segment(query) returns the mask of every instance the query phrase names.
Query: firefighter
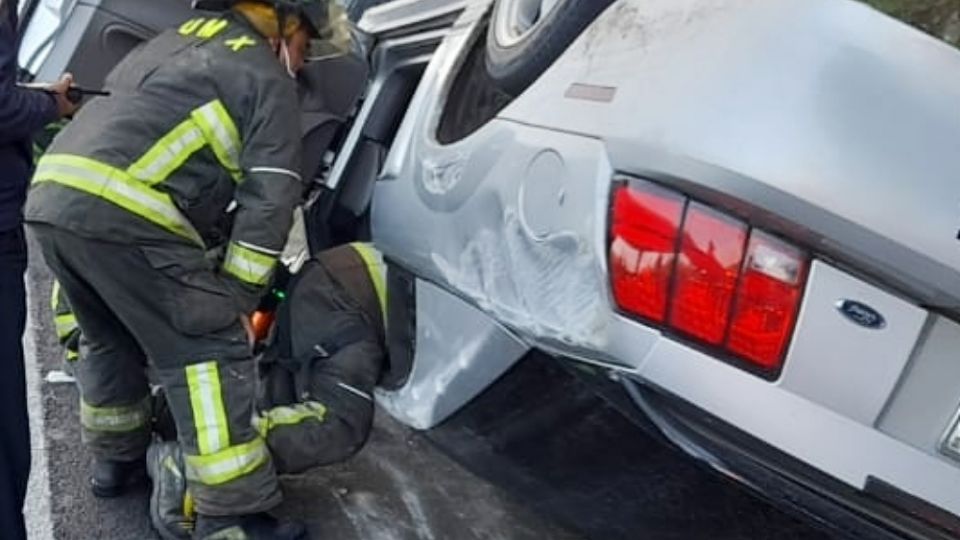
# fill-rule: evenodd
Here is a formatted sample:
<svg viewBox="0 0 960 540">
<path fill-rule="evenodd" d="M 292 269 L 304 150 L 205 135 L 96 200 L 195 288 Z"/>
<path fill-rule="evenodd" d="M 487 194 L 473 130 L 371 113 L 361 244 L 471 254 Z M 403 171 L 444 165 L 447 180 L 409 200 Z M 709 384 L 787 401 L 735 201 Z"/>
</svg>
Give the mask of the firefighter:
<svg viewBox="0 0 960 540">
<path fill-rule="evenodd" d="M 295 276 L 286 290 L 286 298 L 277 310 L 276 324 L 261 360 L 258 396 L 253 425 L 266 441 L 280 474 L 297 474 L 319 467 L 344 461 L 362 448 L 371 430 L 374 412 L 373 391 L 386 363 L 385 313 L 386 307 L 385 266 L 380 255 L 368 244 L 351 244 L 322 252 Z M 167 539 L 188 538 L 194 522 L 192 493 L 184 482 L 182 453 L 175 442 L 158 442 L 151 445 L 148 455 L 148 469 L 153 482 L 150 507 L 153 526 Z"/>
<path fill-rule="evenodd" d="M 374 411 L 374 389 L 386 364 L 386 268 L 379 253 L 368 244 L 356 243 L 331 249 L 321 253 L 295 276 L 277 316 L 276 334 L 264 353 L 260 369 L 260 390 L 253 424 L 274 453 L 278 470 L 284 473 L 301 473 L 313 468 L 343 461 L 358 451 L 364 444 L 371 428 Z"/>
<path fill-rule="evenodd" d="M 145 367 L 148 357 L 165 391 L 176 425 L 198 517 L 194 538 L 302 538 L 301 525 L 276 521 L 266 513 L 282 500 L 274 465 L 262 436 L 251 426 L 255 377 L 249 318 L 273 272 L 302 190 L 299 118 L 295 74 L 303 64 L 310 37 L 326 24 L 328 8 L 325 0 L 242 0 L 218 17 L 193 19 L 155 38 L 122 61 L 106 80 L 111 96 L 94 100 L 57 137 L 37 167 L 24 218 L 40 243 L 46 261 L 60 283 L 82 329 L 82 360 L 77 366 L 83 440 L 95 457 L 91 490 L 99 497 L 116 497 L 145 479 L 144 456 L 149 442 L 150 395 Z M 225 243 L 224 260 L 212 260 L 206 255 Z"/>
</svg>

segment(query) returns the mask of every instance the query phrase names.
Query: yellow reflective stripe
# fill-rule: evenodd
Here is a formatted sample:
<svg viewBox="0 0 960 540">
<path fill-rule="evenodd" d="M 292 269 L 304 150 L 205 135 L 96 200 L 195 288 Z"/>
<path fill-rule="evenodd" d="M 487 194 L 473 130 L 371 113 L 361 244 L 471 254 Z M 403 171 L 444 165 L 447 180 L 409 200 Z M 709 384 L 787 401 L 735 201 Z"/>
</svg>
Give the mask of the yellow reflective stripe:
<svg viewBox="0 0 960 540">
<path fill-rule="evenodd" d="M 220 100 L 215 100 L 191 112 L 191 116 L 212 148 L 220 163 L 231 175 L 238 183 L 242 178 L 239 162 L 239 155 L 241 144 L 238 130 L 226 109 Z"/>
<path fill-rule="evenodd" d="M 185 456 L 185 463 L 186 475 L 189 480 L 196 481 L 208 486 L 215 486 L 232 481 L 251 473 L 267 461 L 269 457 L 267 448 L 262 438 L 258 437 L 247 443 L 234 446 L 211 455 Z"/>
<path fill-rule="evenodd" d="M 244 529 L 237 525 L 232 526 L 218 531 L 209 536 L 205 536 L 206 540 L 251 540 L 251 538 Z"/>
<path fill-rule="evenodd" d="M 192 521 L 196 520 L 196 515 L 195 500 L 188 488 L 188 490 L 185 491 L 183 501 L 183 513 L 185 517 Z"/>
<path fill-rule="evenodd" d="M 237 38 L 230 39 L 225 41 L 225 45 L 232 49 L 234 52 L 238 52 L 244 48 L 252 46 L 257 44 L 257 42 L 246 35 L 244 35 Z"/>
<path fill-rule="evenodd" d="M 225 29 L 229 23 L 223 19 L 212 19 L 203 24 L 203 26 L 196 32 L 196 36 L 203 39 L 209 39 L 214 37 Z"/>
<path fill-rule="evenodd" d="M 214 362 L 203 363 L 187 366 L 186 371 L 187 380 L 199 450 L 201 455 L 214 454 L 229 447 L 229 429 L 222 397 L 222 391 L 218 365 Z"/>
<path fill-rule="evenodd" d="M 384 274 L 384 265 L 381 254 L 374 249 L 369 244 L 361 243 L 353 243 L 351 245 L 363 260 L 367 268 L 368 274 L 374 285 L 380 304 L 382 312 L 385 316 L 387 308 L 387 291 Z"/>
<path fill-rule="evenodd" d="M 125 172 L 85 157 L 63 154 L 43 156 L 38 164 L 33 181 L 38 183 L 48 181 L 76 189 L 101 198 L 129 211 L 197 244 L 204 245 L 199 235 L 175 205 L 169 195 L 153 189 L 137 181 Z"/>
<path fill-rule="evenodd" d="M 196 18 L 185 22 L 180 27 L 178 31 L 181 35 L 188 36 L 192 34 L 199 29 L 205 20 L 204 18 Z"/>
<path fill-rule="evenodd" d="M 269 280 L 277 263 L 277 257 L 261 253 L 243 246 L 232 241 L 229 246 L 223 266 L 223 270 L 242 281 L 256 285 L 265 285 Z"/>
<path fill-rule="evenodd" d="M 150 417 L 150 398 L 148 397 L 136 404 L 127 406 L 101 407 L 94 407 L 81 400 L 81 410 L 80 415 L 81 423 L 87 430 L 102 432 L 127 432 L 136 430 L 146 425 Z"/>
<path fill-rule="evenodd" d="M 290 406 L 276 407 L 260 413 L 253 418 L 253 427 L 264 438 L 274 427 L 295 425 L 310 419 L 315 419 L 323 423 L 327 409 L 323 404 L 316 402 L 306 402 Z"/>
<path fill-rule="evenodd" d="M 60 340 L 68 336 L 78 328 L 77 321 L 75 315 L 71 313 L 55 316 L 55 323 L 57 335 Z"/>
<path fill-rule="evenodd" d="M 67 351 L 66 349 L 66 360 L 69 362 L 77 362 L 79 359 L 79 352 L 77 351 L 68 349 Z"/>
<path fill-rule="evenodd" d="M 155 185 L 163 181 L 186 162 L 195 153 L 209 143 L 221 164 L 237 182 L 243 177 L 239 167 L 239 149 L 241 144 L 235 125 L 220 100 L 215 100 L 192 112 L 190 117 L 177 126 L 161 139 L 127 170 L 132 176 L 151 185 Z"/>
<path fill-rule="evenodd" d="M 180 167 L 196 152 L 205 146 L 206 142 L 204 134 L 191 117 L 180 124 L 160 140 L 127 170 L 130 175 L 150 185 L 155 185 L 165 180 L 171 174 Z"/>
<path fill-rule="evenodd" d="M 58 310 L 59 304 L 59 299 L 61 287 L 58 280 L 54 280 L 53 283 L 51 297 L 51 310 L 55 312 Z"/>
<path fill-rule="evenodd" d="M 209 39 L 214 37 L 225 29 L 229 23 L 223 19 L 213 19 L 207 20 L 203 18 L 196 18 L 186 22 L 179 28 L 178 32 L 184 36 L 196 35 L 196 37 L 203 39 Z"/>
</svg>

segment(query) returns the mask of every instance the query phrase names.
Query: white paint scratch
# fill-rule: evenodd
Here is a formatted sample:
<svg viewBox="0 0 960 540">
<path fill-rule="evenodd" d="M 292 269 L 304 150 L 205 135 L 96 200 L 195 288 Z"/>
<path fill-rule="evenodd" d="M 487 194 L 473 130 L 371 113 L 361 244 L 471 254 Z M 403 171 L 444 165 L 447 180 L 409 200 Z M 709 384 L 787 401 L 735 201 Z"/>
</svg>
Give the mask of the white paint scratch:
<svg viewBox="0 0 960 540">
<path fill-rule="evenodd" d="M 27 291 L 28 310 L 26 331 L 24 338 L 24 357 L 26 370 L 29 417 L 31 428 L 32 468 L 28 488 L 27 498 L 24 510 L 29 540 L 54 540 L 53 532 L 49 475 L 49 465 L 45 437 L 44 409 L 42 395 L 42 382 L 40 371 L 36 331 L 39 326 L 34 319 L 32 306 L 34 302 L 32 288 L 28 284 Z"/>
</svg>

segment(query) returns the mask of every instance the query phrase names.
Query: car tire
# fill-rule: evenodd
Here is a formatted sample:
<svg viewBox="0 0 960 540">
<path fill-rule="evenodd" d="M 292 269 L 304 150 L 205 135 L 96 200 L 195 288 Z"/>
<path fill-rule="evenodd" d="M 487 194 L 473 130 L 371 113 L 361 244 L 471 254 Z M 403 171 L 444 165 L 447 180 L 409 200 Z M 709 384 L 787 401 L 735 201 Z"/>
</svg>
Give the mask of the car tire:
<svg viewBox="0 0 960 540">
<path fill-rule="evenodd" d="M 500 88 L 511 95 L 517 96 L 533 83 L 573 42 L 588 25 L 615 0 L 497 0 L 489 26 L 486 48 L 486 66 L 491 77 Z M 548 9 L 548 13 L 542 13 L 542 9 Z"/>
</svg>

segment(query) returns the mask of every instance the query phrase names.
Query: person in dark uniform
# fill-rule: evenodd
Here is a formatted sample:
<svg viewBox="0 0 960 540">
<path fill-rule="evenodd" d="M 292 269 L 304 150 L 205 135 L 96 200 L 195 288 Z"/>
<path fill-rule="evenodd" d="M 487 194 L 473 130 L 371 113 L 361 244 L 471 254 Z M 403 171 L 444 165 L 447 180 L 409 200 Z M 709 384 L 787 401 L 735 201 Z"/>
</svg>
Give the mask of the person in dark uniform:
<svg viewBox="0 0 960 540">
<path fill-rule="evenodd" d="M 76 374 L 81 396 L 80 417 L 84 442 L 95 458 L 92 488 L 97 497 L 116 497 L 145 479 L 145 456 L 150 440 L 151 400 L 145 366 L 150 359 L 173 414 L 198 517 L 194 539 L 294 540 L 306 535 L 300 524 L 278 522 L 267 513 L 283 499 L 274 464 L 265 441 L 249 422 L 254 408 L 254 367 L 249 317 L 272 278 L 302 192 L 299 103 L 294 75 L 302 67 L 309 42 L 327 23 L 329 8 L 327 0 L 241 0 L 224 3 L 232 7 L 218 17 L 197 17 L 163 33 L 126 57 L 112 72 L 105 83 L 110 96 L 93 100 L 56 138 L 38 164 L 24 215 L 75 314 L 82 336 Z M 207 256 L 219 248 L 226 250 L 223 262 Z"/>
<path fill-rule="evenodd" d="M 27 258 L 22 222 L 22 209 L 33 160 L 31 135 L 49 123 L 73 113 L 76 107 L 63 96 L 72 81 L 67 75 L 45 92 L 17 87 L 18 26 L 18 6 L 16 0 L 0 0 L 0 363 L 3 374 L 0 378 L 0 408 L 3 412 L 3 419 L 0 423 L 0 530 L 5 538 L 16 540 L 26 538 L 22 509 L 30 466 L 30 452 L 22 339 L 26 315 L 24 276 Z"/>
<path fill-rule="evenodd" d="M 374 413 L 374 389 L 388 363 L 386 339 L 387 269 L 381 254 L 368 244 L 356 243 L 328 249 L 306 263 L 286 285 L 273 328 L 264 341 L 257 376 L 257 397 L 252 426 L 266 440 L 279 475 L 296 475 L 347 460 L 363 448 L 372 429 Z M 159 436 L 148 451 L 147 465 L 153 484 L 149 508 L 152 523 L 163 539 L 188 540 L 196 521 L 192 491 L 187 486 L 183 454 L 174 434 L 165 441 Z"/>
</svg>

